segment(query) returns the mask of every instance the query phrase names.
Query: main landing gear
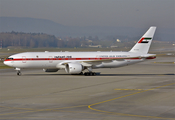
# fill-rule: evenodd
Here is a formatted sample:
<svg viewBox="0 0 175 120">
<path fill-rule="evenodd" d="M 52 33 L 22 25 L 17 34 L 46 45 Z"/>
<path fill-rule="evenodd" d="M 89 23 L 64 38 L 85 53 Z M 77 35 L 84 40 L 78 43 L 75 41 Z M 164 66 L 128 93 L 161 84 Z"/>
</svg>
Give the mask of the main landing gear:
<svg viewBox="0 0 175 120">
<path fill-rule="evenodd" d="M 87 76 L 96 76 L 96 73 L 94 72 L 85 72 L 84 75 Z"/>
<path fill-rule="evenodd" d="M 87 68 L 88 72 L 85 72 L 84 75 L 87 76 L 96 76 L 96 73 L 94 72 L 92 72 L 92 68 Z"/>
</svg>

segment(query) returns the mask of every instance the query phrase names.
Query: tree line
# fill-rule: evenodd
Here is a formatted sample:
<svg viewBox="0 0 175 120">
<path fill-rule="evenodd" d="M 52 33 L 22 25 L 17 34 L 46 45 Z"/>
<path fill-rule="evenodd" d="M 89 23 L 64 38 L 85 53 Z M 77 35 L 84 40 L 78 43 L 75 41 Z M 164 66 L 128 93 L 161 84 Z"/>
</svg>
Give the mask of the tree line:
<svg viewBox="0 0 175 120">
<path fill-rule="evenodd" d="M 86 37 L 79 37 L 75 38 L 69 37 L 59 38 L 61 37 L 55 37 L 54 35 L 50 35 L 43 33 L 29 33 L 17 32 L 11 31 L 13 32 L 6 32 L 0 33 L 0 42 L 2 42 L 2 47 L 5 48 L 10 46 L 23 47 L 37 48 L 38 47 L 61 47 L 59 48 L 68 47 L 82 47 L 86 46 L 90 44 L 94 44 L 95 43 L 90 43 L 88 42 Z M 97 39 L 98 41 L 98 37 L 92 38 L 90 35 L 90 39 Z"/>
<path fill-rule="evenodd" d="M 29 33 L 17 32 L 11 31 L 13 32 L 4 32 L 0 33 L 0 44 L 1 46 L 1 43 L 3 48 L 12 47 L 17 47 L 36 48 L 49 47 L 68 48 L 74 48 L 83 47 L 96 46 L 100 45 L 102 47 L 106 47 L 117 46 L 124 47 L 131 46 L 134 44 L 135 38 L 130 38 L 127 36 L 107 36 L 104 38 L 99 39 L 98 36 L 93 37 L 91 36 L 85 37 L 87 36 L 81 37 L 56 37 L 53 35 L 51 35 L 43 33 Z M 117 42 L 118 39 L 122 40 L 119 42 Z"/>
</svg>

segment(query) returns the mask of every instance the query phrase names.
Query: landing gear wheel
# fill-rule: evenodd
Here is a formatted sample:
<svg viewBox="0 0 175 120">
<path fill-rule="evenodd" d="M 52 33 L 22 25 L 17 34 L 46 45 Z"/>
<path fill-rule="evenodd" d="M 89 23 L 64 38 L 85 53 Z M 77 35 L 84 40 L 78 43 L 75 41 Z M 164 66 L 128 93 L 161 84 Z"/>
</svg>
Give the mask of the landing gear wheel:
<svg viewBox="0 0 175 120">
<path fill-rule="evenodd" d="M 85 72 L 84 75 L 87 76 L 88 74 L 89 73 Z"/>
<path fill-rule="evenodd" d="M 19 70 L 17 73 L 18 76 L 21 76 L 21 72 Z"/>
<path fill-rule="evenodd" d="M 93 74 L 94 73 L 90 72 L 89 75 L 92 76 Z"/>
<path fill-rule="evenodd" d="M 78 75 L 83 75 L 83 72 L 82 72 Z"/>
<path fill-rule="evenodd" d="M 96 76 L 96 73 L 94 71 L 93 76 Z"/>
<path fill-rule="evenodd" d="M 84 75 L 87 76 L 96 76 L 96 73 L 94 72 L 85 72 Z"/>
</svg>

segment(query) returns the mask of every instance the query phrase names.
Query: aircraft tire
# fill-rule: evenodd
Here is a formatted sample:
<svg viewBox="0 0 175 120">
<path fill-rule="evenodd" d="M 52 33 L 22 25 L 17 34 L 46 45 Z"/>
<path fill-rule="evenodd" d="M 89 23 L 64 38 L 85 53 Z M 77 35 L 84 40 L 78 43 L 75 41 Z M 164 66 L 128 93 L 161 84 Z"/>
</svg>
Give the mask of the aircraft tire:
<svg viewBox="0 0 175 120">
<path fill-rule="evenodd" d="M 79 75 L 83 75 L 83 72 L 82 72 L 80 73 L 79 74 Z"/>
<path fill-rule="evenodd" d="M 94 71 L 93 76 L 96 76 L 96 73 Z"/>
<path fill-rule="evenodd" d="M 18 74 L 16 75 L 21 76 L 21 72 L 20 71 L 16 73 Z"/>
<path fill-rule="evenodd" d="M 94 72 L 85 72 L 84 75 L 87 76 L 96 76 L 96 73 Z"/>
</svg>

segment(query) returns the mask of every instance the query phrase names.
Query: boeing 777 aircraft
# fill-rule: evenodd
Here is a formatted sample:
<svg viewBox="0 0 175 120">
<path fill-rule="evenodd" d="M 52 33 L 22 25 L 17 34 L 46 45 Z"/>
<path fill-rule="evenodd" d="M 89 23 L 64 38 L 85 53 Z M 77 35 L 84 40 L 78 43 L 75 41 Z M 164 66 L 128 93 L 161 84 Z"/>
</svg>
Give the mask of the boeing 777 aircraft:
<svg viewBox="0 0 175 120">
<path fill-rule="evenodd" d="M 17 70 L 17 75 L 21 75 L 21 69 L 28 68 L 40 68 L 42 69 L 46 72 L 56 72 L 60 69 L 65 69 L 66 73 L 71 74 L 83 74 L 83 71 L 88 70 L 88 72 L 84 72 L 84 75 L 96 75 L 96 73 L 91 71 L 93 70 L 91 69 L 104 68 L 113 68 L 125 66 L 132 64 L 138 63 L 149 59 L 153 59 L 156 58 L 156 54 L 148 54 L 149 49 L 156 29 L 157 28 L 153 26 L 148 29 L 148 30 L 135 45 L 129 52 L 47 52 L 49 51 L 41 52 L 26 52 L 13 55 L 7 58 L 4 62 L 4 64 L 13 67 Z"/>
</svg>

